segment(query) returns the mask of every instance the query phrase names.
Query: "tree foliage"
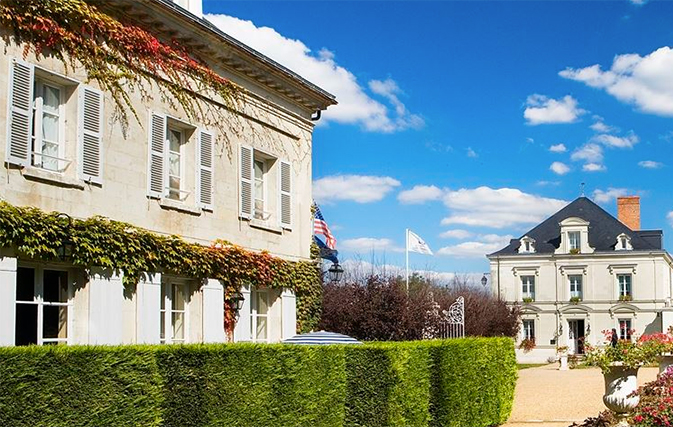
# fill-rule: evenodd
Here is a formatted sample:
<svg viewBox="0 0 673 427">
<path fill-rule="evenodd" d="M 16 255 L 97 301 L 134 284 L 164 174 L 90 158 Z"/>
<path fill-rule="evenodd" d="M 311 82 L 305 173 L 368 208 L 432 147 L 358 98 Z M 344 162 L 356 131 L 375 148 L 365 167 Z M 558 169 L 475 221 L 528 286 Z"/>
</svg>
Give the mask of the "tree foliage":
<svg viewBox="0 0 673 427">
<path fill-rule="evenodd" d="M 346 334 L 362 340 L 392 341 L 413 340 L 433 337 L 431 331 L 436 331 L 442 319 L 441 312 L 448 309 L 460 295 L 465 298 L 465 325 L 466 335 L 475 336 L 515 336 L 519 328 L 519 306 L 510 307 L 505 302 L 480 289 L 467 285 L 464 281 L 456 280 L 449 286 L 440 286 L 421 277 L 411 277 L 408 294 L 404 279 L 397 277 L 369 276 L 364 283 L 349 282 L 342 284 L 326 283 L 323 288 L 323 312 L 319 327 L 325 330 Z"/>
</svg>

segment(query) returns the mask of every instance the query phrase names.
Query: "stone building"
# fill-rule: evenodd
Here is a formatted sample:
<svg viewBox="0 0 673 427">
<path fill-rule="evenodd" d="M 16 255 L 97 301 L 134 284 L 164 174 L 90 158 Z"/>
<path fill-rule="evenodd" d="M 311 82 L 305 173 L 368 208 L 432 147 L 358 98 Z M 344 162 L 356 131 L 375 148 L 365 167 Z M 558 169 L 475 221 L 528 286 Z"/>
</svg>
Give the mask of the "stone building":
<svg viewBox="0 0 673 427">
<path fill-rule="evenodd" d="M 584 344 L 600 345 L 605 342 L 602 331 L 616 329 L 621 338 L 631 339 L 639 335 L 666 330 L 673 322 L 670 309 L 673 292 L 673 258 L 663 247 L 662 230 L 640 230 L 640 198 L 635 196 L 618 198 L 618 220 L 587 198 L 580 197 L 517 239 L 513 239 L 508 246 L 488 256 L 494 292 L 509 303 L 522 305 L 522 326 L 518 342 L 527 339 L 534 340 L 535 348 L 527 353 L 518 348 L 517 356 L 520 361 L 544 362 L 550 357 L 555 357 L 558 346 L 567 346 L 570 353 L 582 354 Z"/>
<path fill-rule="evenodd" d="M 220 238 L 253 251 L 263 251 L 290 261 L 308 260 L 312 235 L 311 210 L 311 150 L 314 119 L 336 100 L 332 95 L 214 27 L 201 17 L 201 0 L 126 0 L 96 3 L 108 13 L 149 29 L 161 40 L 178 42 L 204 61 L 212 71 L 244 88 L 240 109 L 229 113 L 238 130 L 224 135 L 221 128 L 189 117 L 184 110 L 159 96 L 149 97 L 137 92 L 128 92 L 139 120 L 131 119 L 126 126 L 118 120 L 111 94 L 101 90 L 82 68 L 69 69 L 54 55 L 23 55 L 25 46 L 18 44 L 9 29 L 1 27 L 0 101 L 9 107 L 0 117 L 0 128 L 7 129 L 0 153 L 5 162 L 0 171 L 0 199 L 17 206 L 33 206 L 48 212 L 63 212 L 73 218 L 83 219 L 99 215 L 160 234 L 178 235 L 189 241 L 208 245 Z M 124 288 L 120 275 L 94 270 L 84 272 L 66 263 L 48 263 L 26 260 L 4 247 L 0 261 L 0 345 L 47 344 L 97 344 L 197 342 L 225 342 L 223 319 L 224 286 L 216 280 L 200 282 L 188 277 L 154 274 L 132 289 Z M 243 288 L 244 303 L 233 335 L 236 341 L 274 342 L 294 334 L 296 327 L 296 302 L 292 292 Z M 223 101 L 200 94 L 197 102 L 208 108 Z"/>
</svg>

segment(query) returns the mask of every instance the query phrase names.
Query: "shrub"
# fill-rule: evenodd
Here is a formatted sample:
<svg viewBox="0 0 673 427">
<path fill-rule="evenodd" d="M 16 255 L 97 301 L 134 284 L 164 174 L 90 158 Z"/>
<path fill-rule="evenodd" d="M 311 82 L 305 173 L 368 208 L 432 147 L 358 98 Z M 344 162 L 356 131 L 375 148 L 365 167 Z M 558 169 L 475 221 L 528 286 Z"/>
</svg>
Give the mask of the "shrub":
<svg viewBox="0 0 673 427">
<path fill-rule="evenodd" d="M 37 426 L 64 427 L 92 425 L 103 426 L 161 426 L 163 397 L 161 379 L 158 373 L 153 347 L 81 347 L 31 346 L 33 347 L 0 348 L 0 426 L 31 427 Z"/>
<path fill-rule="evenodd" d="M 513 340 L 506 338 L 467 338 L 441 341 L 366 344 L 359 346 L 306 346 L 242 344 L 106 347 L 40 347 L 0 349 L 0 425 L 13 427 L 118 426 L 195 427 L 224 425 L 238 427 L 278 426 L 283 427 L 396 427 L 457 426 L 484 427 L 505 422 L 511 410 L 516 374 Z"/>
<path fill-rule="evenodd" d="M 639 427 L 654 427 L 670 425 L 673 420 L 673 373 L 669 372 L 664 372 L 658 379 L 639 388 L 636 394 L 640 396 L 640 401 L 636 409 L 632 412 L 630 417 L 631 425 Z"/>
<path fill-rule="evenodd" d="M 416 340 L 435 336 L 427 331 L 438 331 L 441 320 L 439 313 L 443 310 L 448 310 L 460 295 L 465 299 L 465 330 L 467 335 L 476 336 L 516 336 L 519 329 L 520 306 L 509 307 L 505 302 L 482 290 L 459 283 L 450 288 L 436 285 L 424 279 L 415 276 L 411 278 L 408 294 L 404 281 L 400 278 L 388 278 L 370 275 L 363 283 L 349 282 L 344 284 L 328 283 L 324 286 L 323 312 L 319 328 L 325 330 L 346 334 L 365 341 L 389 341 Z"/>
</svg>

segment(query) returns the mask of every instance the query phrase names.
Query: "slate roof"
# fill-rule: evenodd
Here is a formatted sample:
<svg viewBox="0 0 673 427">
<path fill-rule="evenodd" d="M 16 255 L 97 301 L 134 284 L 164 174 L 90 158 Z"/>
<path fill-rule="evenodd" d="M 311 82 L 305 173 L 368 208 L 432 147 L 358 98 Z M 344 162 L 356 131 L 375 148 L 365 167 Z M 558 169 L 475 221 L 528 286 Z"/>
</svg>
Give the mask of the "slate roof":
<svg viewBox="0 0 673 427">
<path fill-rule="evenodd" d="M 579 197 L 559 211 L 517 239 L 512 239 L 508 246 L 487 256 L 510 255 L 518 255 L 517 251 L 520 245 L 520 239 L 527 235 L 535 240 L 535 253 L 540 254 L 553 253 L 560 246 L 561 240 L 559 223 L 570 217 L 578 217 L 590 223 L 588 231 L 589 245 L 594 248 L 596 252 L 612 252 L 616 243 L 617 236 L 623 233 L 630 237 L 633 250 L 662 250 L 662 240 L 663 232 L 659 230 L 645 230 L 633 231 L 596 204 L 585 197 Z M 519 254 L 524 256 L 529 254 Z"/>
</svg>

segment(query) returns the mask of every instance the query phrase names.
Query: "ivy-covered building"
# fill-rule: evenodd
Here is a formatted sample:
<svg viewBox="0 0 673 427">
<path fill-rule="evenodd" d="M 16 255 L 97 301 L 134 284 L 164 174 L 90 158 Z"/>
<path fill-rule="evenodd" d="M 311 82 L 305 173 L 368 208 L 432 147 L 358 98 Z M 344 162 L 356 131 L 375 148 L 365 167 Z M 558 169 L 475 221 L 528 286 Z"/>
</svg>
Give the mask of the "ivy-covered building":
<svg viewBox="0 0 673 427">
<path fill-rule="evenodd" d="M 0 345 L 169 343 L 243 341 L 276 342 L 312 325 L 319 302 L 319 273 L 311 259 L 311 134 L 321 111 L 336 103 L 334 96 L 226 34 L 201 17 L 201 0 L 123 0 L 107 2 L 80 0 L 50 0 L 42 2 L 0 1 L 0 100 L 8 109 L 0 117 L 0 128 L 7 129 L 0 150 L 4 163 L 0 173 Z M 244 297 L 239 311 L 236 307 L 238 296 Z"/>
</svg>

